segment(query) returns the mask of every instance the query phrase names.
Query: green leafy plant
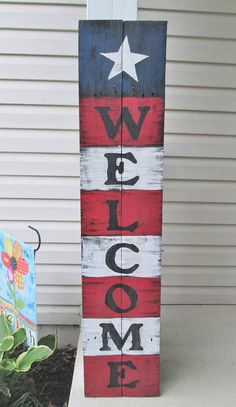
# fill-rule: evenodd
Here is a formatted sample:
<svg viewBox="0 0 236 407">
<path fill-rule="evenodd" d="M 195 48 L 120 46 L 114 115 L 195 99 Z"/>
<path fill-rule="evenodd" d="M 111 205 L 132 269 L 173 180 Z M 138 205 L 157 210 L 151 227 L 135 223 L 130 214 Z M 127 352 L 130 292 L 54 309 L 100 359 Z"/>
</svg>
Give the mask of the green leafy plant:
<svg viewBox="0 0 236 407">
<path fill-rule="evenodd" d="M 33 363 L 46 359 L 52 355 L 55 349 L 55 335 L 49 335 L 40 339 L 38 346 L 33 346 L 27 349 L 15 358 L 14 353 L 16 348 L 24 343 L 26 339 L 26 332 L 24 328 L 20 328 L 13 332 L 11 330 L 4 315 L 0 315 L 0 391 L 6 398 L 11 398 L 11 393 L 9 383 L 9 378 L 13 377 L 13 373 L 24 373 L 29 371 Z"/>
</svg>

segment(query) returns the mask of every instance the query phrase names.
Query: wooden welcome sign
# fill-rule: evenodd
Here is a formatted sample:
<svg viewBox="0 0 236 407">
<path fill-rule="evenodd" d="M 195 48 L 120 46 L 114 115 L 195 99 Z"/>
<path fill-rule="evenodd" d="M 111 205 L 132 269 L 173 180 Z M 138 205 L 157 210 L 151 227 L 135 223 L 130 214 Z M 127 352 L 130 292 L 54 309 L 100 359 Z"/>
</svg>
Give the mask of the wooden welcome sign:
<svg viewBox="0 0 236 407">
<path fill-rule="evenodd" d="M 81 167 L 82 260 L 83 319 L 85 395 L 90 397 L 145 396 L 157 396 L 159 392 L 160 308 L 160 262 L 162 218 L 163 144 L 165 73 L 166 22 L 81 21 L 79 26 L 80 42 L 79 52 Z"/>
</svg>

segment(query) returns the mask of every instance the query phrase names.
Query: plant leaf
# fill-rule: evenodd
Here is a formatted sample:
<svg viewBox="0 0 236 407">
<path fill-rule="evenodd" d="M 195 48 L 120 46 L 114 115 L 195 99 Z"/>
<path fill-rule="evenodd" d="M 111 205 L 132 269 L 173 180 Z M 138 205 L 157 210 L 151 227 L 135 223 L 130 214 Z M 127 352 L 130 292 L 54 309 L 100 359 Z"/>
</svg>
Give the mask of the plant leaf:
<svg viewBox="0 0 236 407">
<path fill-rule="evenodd" d="M 5 358 L 1 361 L 0 365 L 0 369 L 2 370 L 13 371 L 15 369 L 16 365 L 15 361 L 10 359 L 5 359 Z"/>
<path fill-rule="evenodd" d="M 10 330 L 6 321 L 6 319 L 4 315 L 0 315 L 0 344 L 4 338 L 10 336 Z"/>
<path fill-rule="evenodd" d="M 19 309 L 23 309 L 25 306 L 25 304 L 23 300 L 19 299 L 16 301 L 16 307 Z"/>
<path fill-rule="evenodd" d="M 11 347 L 9 354 L 13 353 L 16 348 L 17 347 L 23 343 L 24 343 L 27 337 L 25 329 L 21 327 L 22 328 L 17 329 L 12 335 L 14 339 L 14 343 L 12 349 Z"/>
<path fill-rule="evenodd" d="M 52 355 L 53 352 L 54 351 L 47 346 L 41 345 L 39 346 L 34 346 L 30 348 L 25 352 L 24 352 L 17 358 L 16 363 L 16 371 L 20 372 L 25 372 L 29 370 L 34 362 L 40 361 L 47 358 Z"/>
<path fill-rule="evenodd" d="M 3 338 L 1 342 L 0 343 L 0 351 L 1 351 L 5 352 L 10 350 L 12 347 L 14 343 L 14 339 L 13 336 L 8 336 L 4 338 Z"/>
<path fill-rule="evenodd" d="M 41 345 L 49 347 L 54 353 L 56 346 L 56 340 L 55 335 L 49 334 L 51 335 L 48 335 L 44 337 L 43 337 L 39 340 L 38 345 Z"/>
</svg>

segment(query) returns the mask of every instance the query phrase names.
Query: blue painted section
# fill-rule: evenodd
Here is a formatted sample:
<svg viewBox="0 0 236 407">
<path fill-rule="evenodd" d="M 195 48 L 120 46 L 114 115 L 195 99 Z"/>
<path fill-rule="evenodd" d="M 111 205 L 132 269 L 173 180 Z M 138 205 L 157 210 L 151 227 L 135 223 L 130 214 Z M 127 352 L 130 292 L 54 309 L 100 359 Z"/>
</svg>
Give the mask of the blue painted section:
<svg viewBox="0 0 236 407">
<path fill-rule="evenodd" d="M 79 62 L 81 75 L 84 79 L 80 83 L 80 97 L 109 96 L 123 96 L 150 97 L 152 96 L 164 98 L 165 92 L 165 55 L 167 23 L 162 21 L 160 22 L 143 22 L 129 21 L 125 22 L 112 20 L 110 21 L 80 21 L 79 29 L 80 37 Z M 128 36 L 131 52 L 148 55 L 148 58 L 136 64 L 136 70 L 138 78 L 138 82 L 133 79 L 125 72 L 116 76 L 109 80 L 107 80 L 114 63 L 99 53 L 106 53 L 117 52 L 126 36 Z"/>
</svg>

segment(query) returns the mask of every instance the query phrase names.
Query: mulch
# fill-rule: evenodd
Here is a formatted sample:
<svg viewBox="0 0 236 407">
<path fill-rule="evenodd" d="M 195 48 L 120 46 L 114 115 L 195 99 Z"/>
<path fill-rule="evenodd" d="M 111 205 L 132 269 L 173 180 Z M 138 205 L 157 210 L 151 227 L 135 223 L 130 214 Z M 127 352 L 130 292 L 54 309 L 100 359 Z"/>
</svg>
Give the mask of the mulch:
<svg viewBox="0 0 236 407">
<path fill-rule="evenodd" d="M 74 369 L 76 354 L 76 348 L 69 346 L 62 349 L 57 349 L 51 357 L 39 363 L 35 363 L 30 371 L 29 376 L 33 379 L 40 391 L 42 390 L 45 407 L 66 407 L 68 404 Z"/>
</svg>

